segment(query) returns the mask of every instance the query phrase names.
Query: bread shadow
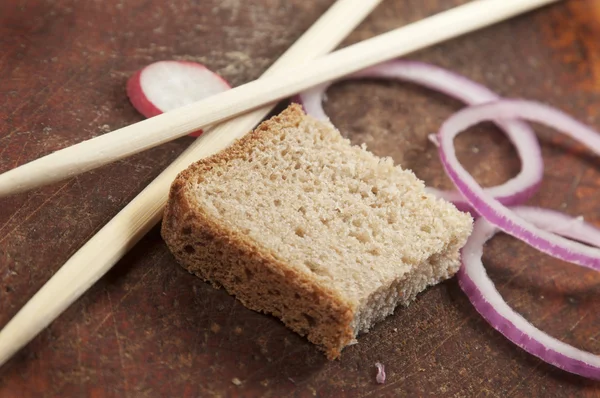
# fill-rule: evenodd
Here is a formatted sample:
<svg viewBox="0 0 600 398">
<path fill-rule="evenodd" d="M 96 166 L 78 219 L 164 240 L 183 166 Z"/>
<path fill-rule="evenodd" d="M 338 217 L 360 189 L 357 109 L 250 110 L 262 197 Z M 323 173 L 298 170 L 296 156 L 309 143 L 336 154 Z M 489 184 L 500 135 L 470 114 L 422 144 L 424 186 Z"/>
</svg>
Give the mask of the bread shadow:
<svg viewBox="0 0 600 398">
<path fill-rule="evenodd" d="M 269 380 L 269 388 L 291 386 L 301 383 L 328 363 L 325 356 L 304 338 L 289 330 L 275 317 L 249 310 L 223 289 L 217 289 L 195 276 L 190 274 L 177 264 L 159 235 L 159 229 L 155 227 L 102 281 L 111 287 L 122 285 L 122 281 L 136 279 L 148 272 L 143 287 L 147 292 L 152 292 L 152 297 L 139 295 L 137 302 L 131 301 L 136 311 L 143 311 L 147 314 L 136 322 L 135 330 L 147 329 L 160 330 L 156 335 L 156 340 L 147 343 L 167 347 L 160 360 L 175 363 L 183 355 L 190 354 L 195 361 L 193 369 L 179 369 L 192 379 L 198 376 L 198 369 L 214 369 L 212 377 L 222 379 L 227 387 L 233 386 L 231 379 L 239 379 L 246 388 L 264 389 L 264 379 Z M 154 271 L 140 270 L 139 264 L 153 263 Z M 219 364 L 219 371 L 212 368 L 215 363 Z M 171 343 L 176 340 L 182 342 L 181 346 Z M 100 285 L 97 290 L 103 289 Z"/>
<path fill-rule="evenodd" d="M 552 152 L 556 156 L 576 159 L 580 161 L 590 168 L 593 168 L 600 173 L 600 155 L 598 155 L 593 152 L 584 145 L 569 138 L 563 140 L 561 136 L 561 141 L 552 141 L 553 134 L 545 132 L 549 129 L 544 129 L 544 134 L 539 137 L 542 147 Z"/>
</svg>

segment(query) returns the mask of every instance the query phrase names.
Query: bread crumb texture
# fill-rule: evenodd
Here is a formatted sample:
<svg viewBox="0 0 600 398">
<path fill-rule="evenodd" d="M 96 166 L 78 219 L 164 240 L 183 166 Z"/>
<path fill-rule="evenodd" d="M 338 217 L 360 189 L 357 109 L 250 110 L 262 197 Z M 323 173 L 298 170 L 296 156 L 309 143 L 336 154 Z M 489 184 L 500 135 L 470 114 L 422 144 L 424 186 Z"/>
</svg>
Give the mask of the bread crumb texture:
<svg viewBox="0 0 600 398">
<path fill-rule="evenodd" d="M 460 212 L 452 205 L 425 192 L 423 183 L 411 172 L 394 165 L 392 159 L 376 157 L 364 147 L 352 146 L 331 124 L 318 121 L 304 114 L 301 107 L 294 104 L 222 152 L 194 164 L 180 174 L 172 185 L 162 227 L 162 235 L 179 263 L 189 271 L 234 295 L 248 308 L 277 316 L 291 329 L 309 339 L 333 359 L 362 332 L 392 313 L 398 304 L 407 305 L 422 290 L 452 276 L 459 268 L 459 248 L 463 246 L 472 228 L 472 219 L 468 214 Z"/>
</svg>

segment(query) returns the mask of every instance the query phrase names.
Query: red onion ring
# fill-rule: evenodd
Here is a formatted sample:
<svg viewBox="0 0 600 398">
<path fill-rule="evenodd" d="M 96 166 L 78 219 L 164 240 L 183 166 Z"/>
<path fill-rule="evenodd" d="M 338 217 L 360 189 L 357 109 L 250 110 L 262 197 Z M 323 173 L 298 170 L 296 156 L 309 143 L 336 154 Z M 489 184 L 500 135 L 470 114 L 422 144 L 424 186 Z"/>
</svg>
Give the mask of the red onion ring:
<svg viewBox="0 0 600 398">
<path fill-rule="evenodd" d="M 484 244 L 498 232 L 497 228 L 482 217 L 475 222 L 473 232 L 462 250 L 462 266 L 457 275 L 461 287 L 478 312 L 498 331 L 514 343 L 529 353 L 563 370 L 593 379 L 600 379 L 600 356 L 579 349 L 560 341 L 538 329 L 510 307 L 501 296 L 488 276 L 481 260 Z M 541 228 L 563 224 L 563 228 L 560 235 L 595 245 L 600 245 L 600 231 L 579 219 L 569 217 L 554 211 L 535 208 L 518 207 L 511 210 L 517 215 Z"/>
<path fill-rule="evenodd" d="M 558 130 L 589 147 L 595 154 L 600 154 L 600 134 L 564 113 L 548 106 L 530 101 L 518 100 L 503 100 L 495 102 L 466 108 L 451 116 L 442 126 L 438 134 L 438 139 L 440 143 L 439 154 L 446 172 L 457 188 L 477 212 L 493 225 L 539 250 L 557 258 L 596 270 L 600 271 L 600 249 L 574 242 L 539 228 L 517 215 L 487 193 L 459 163 L 453 145 L 453 140 L 461 131 L 482 121 L 490 120 L 519 118 L 543 124 Z"/>
<path fill-rule="evenodd" d="M 459 100 L 469 105 L 479 104 L 497 100 L 499 96 L 487 88 L 464 77 L 438 67 L 419 62 L 395 60 L 363 70 L 343 79 L 370 78 L 376 78 L 397 79 L 418 84 L 443 93 Z M 543 163 L 540 146 L 534 133 L 527 124 L 514 120 L 499 120 L 495 122 L 505 133 L 516 149 L 522 165 L 521 170 L 517 176 L 497 186 L 486 188 L 486 192 L 502 203 L 509 206 L 523 203 L 533 195 L 539 187 L 543 176 Z M 298 98 L 307 113 L 316 118 L 327 120 L 322 104 L 327 88 L 334 82 L 329 82 L 301 93 Z M 427 189 L 438 196 L 454 203 L 458 209 L 465 211 L 472 211 L 467 201 L 456 191 L 445 191 L 429 188 Z"/>
</svg>

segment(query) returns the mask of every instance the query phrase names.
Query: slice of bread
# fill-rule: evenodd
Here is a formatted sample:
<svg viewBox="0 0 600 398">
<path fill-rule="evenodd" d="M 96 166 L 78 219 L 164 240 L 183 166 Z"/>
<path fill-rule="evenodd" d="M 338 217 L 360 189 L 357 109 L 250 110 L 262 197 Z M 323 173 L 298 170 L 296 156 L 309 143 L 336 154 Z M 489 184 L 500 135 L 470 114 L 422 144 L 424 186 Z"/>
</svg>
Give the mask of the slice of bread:
<svg viewBox="0 0 600 398">
<path fill-rule="evenodd" d="M 468 214 L 460 212 L 451 204 L 426 193 L 422 182 L 411 172 L 394 165 L 391 159 L 381 159 L 361 147 L 353 146 L 331 125 L 306 116 L 299 105 L 292 105 L 279 115 L 263 123 L 254 131 L 220 153 L 192 165 L 178 176 L 172 186 L 162 225 L 162 235 L 178 262 L 189 271 L 218 287 L 222 286 L 250 309 L 275 315 L 294 331 L 305 336 L 333 359 L 362 332 L 392 313 L 398 304 L 407 305 L 422 290 L 452 276 L 459 267 L 458 251 L 464 244 L 472 228 L 472 219 Z"/>
</svg>

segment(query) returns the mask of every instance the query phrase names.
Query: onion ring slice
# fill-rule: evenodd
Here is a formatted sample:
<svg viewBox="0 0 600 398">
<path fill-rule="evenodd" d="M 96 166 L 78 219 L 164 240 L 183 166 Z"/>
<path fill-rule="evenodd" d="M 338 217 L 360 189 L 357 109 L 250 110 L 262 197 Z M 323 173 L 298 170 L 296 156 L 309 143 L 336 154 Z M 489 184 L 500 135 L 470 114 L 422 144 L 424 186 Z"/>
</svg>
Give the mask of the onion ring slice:
<svg viewBox="0 0 600 398">
<path fill-rule="evenodd" d="M 600 356 L 578 349 L 555 338 L 538 329 L 507 305 L 488 276 L 481 260 L 484 243 L 494 236 L 499 230 L 483 218 L 479 218 L 474 225 L 473 233 L 462 250 L 462 261 L 463 265 L 457 274 L 460 286 L 476 309 L 486 320 L 493 327 L 514 343 L 529 353 L 561 369 L 586 377 L 600 380 Z M 558 224 L 563 225 L 560 235 L 595 245 L 600 245 L 600 230 L 585 223 L 579 218 L 572 218 L 554 211 L 536 208 L 518 207 L 512 209 L 516 215 L 542 228 L 551 227 Z"/>
<path fill-rule="evenodd" d="M 482 121 L 490 120 L 519 118 L 543 124 L 562 132 L 587 146 L 596 154 L 600 154 L 600 134 L 564 113 L 551 107 L 534 102 L 522 100 L 502 100 L 495 102 L 466 108 L 456 113 L 444 122 L 438 134 L 440 157 L 446 172 L 457 188 L 477 212 L 488 221 L 503 231 L 521 240 L 540 251 L 562 260 L 600 271 L 600 249 L 591 247 L 568 240 L 560 236 L 544 230 L 521 218 L 486 192 L 462 166 L 456 156 L 453 145 L 453 140 L 461 131 Z"/>
</svg>

